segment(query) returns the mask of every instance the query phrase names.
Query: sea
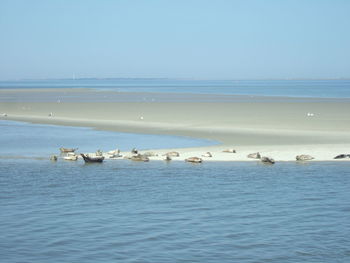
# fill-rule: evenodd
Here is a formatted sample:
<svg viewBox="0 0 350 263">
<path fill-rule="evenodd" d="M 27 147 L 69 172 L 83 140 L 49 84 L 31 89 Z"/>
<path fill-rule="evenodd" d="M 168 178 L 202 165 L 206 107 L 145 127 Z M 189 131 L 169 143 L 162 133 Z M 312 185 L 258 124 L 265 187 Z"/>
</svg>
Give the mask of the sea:
<svg viewBox="0 0 350 263">
<path fill-rule="evenodd" d="M 212 141 L 185 137 L 121 133 L 100 131 L 89 128 L 46 125 L 0 120 L 0 262 L 8 263 L 21 262 L 153 262 L 157 263 L 178 262 L 330 262 L 350 262 L 350 161 L 298 163 L 294 162 L 278 162 L 274 165 L 264 165 L 258 162 L 214 162 L 198 164 L 175 162 L 152 161 L 147 163 L 124 160 L 108 160 L 100 164 L 86 164 L 81 160 L 73 163 L 59 159 L 56 163 L 49 160 L 50 155 L 59 153 L 58 147 L 78 147 L 80 151 L 94 152 L 98 149 L 105 151 L 116 149 L 127 150 L 137 146 L 141 149 L 210 146 L 218 143 Z M 96 89 L 153 93 L 210 94 L 332 98 L 350 98 L 350 80 L 336 80 L 230 81 L 156 80 L 145 79 L 94 80 L 67 80 L 0 82 L 0 88 L 92 88 Z"/>
<path fill-rule="evenodd" d="M 261 96 L 305 97 L 308 98 L 312 97 L 321 98 L 350 98 L 350 79 L 311 80 L 207 80 L 185 79 L 128 79 L 71 79 L 29 80 L 7 81 L 0 81 L 0 89 L 8 89 L 19 88 L 23 89 L 38 88 L 91 88 L 99 90 L 106 90 L 124 92 L 138 92 L 161 93 L 202 94 L 244 95 Z"/>
</svg>

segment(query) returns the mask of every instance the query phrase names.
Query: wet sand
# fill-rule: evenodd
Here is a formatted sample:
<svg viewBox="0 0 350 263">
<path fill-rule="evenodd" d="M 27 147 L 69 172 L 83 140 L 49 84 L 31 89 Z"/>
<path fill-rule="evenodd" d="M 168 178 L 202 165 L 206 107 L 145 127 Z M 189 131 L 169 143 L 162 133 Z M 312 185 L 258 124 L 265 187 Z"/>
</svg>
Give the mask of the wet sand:
<svg viewBox="0 0 350 263">
<path fill-rule="evenodd" d="M 222 144 L 210 147 L 191 149 L 181 149 L 184 157 L 198 156 L 208 151 L 215 152 L 215 157 L 203 159 L 218 160 L 247 160 L 246 154 L 259 151 L 276 159 L 287 161 L 295 159 L 295 155 L 302 154 L 311 154 L 318 160 L 332 160 L 336 154 L 350 153 L 350 116 L 347 112 L 350 108 L 350 101 L 346 99 L 308 99 L 238 96 L 219 96 L 214 98 L 210 95 L 185 95 L 169 98 L 173 94 L 146 94 L 149 98 L 155 96 L 158 100 L 137 101 L 144 98 L 145 94 L 124 92 L 122 96 L 128 96 L 129 102 L 93 100 L 94 96 L 99 97 L 118 97 L 118 92 L 105 92 L 86 89 L 82 90 L 52 91 L 36 89 L 37 90 L 1 90 L 0 114 L 6 113 L 3 119 L 49 124 L 92 127 L 103 130 L 139 133 L 179 135 L 216 140 Z M 57 92 L 74 93 L 74 102 L 67 100 L 62 96 L 57 96 Z M 226 148 L 235 148 L 238 153 L 229 155 L 220 153 Z M 46 97 L 51 98 L 50 102 L 43 102 Z M 162 101 L 162 97 L 169 100 Z"/>
</svg>

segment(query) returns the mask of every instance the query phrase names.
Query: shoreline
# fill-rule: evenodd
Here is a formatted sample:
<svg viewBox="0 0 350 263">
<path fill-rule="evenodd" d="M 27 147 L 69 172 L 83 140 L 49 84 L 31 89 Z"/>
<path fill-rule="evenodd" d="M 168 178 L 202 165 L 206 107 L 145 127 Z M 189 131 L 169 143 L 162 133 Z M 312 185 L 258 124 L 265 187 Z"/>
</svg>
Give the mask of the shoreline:
<svg viewBox="0 0 350 263">
<path fill-rule="evenodd" d="M 247 154 L 259 151 L 262 155 L 271 157 L 278 161 L 294 161 L 296 155 L 305 154 L 313 155 L 316 161 L 332 161 L 337 154 L 350 154 L 350 142 L 350 117 L 347 113 L 350 106 L 350 101 L 343 99 L 326 101 L 322 100 L 281 102 L 270 97 L 266 100 L 258 101 L 254 98 L 229 102 L 157 102 L 93 102 L 89 101 L 69 102 L 64 101 L 54 102 L 42 102 L 46 97 L 48 93 L 11 90 L 19 97 L 25 98 L 29 93 L 39 101 L 37 103 L 23 100 L 0 102 L 0 114 L 7 114 L 0 119 L 55 125 L 89 127 L 100 130 L 134 133 L 184 136 L 212 140 L 221 144 L 196 148 L 151 150 L 155 152 L 177 150 L 182 152 L 184 159 L 193 156 L 201 157 L 205 152 L 210 151 L 214 153 L 212 158 L 204 158 L 205 161 L 247 161 Z M 236 149 L 237 155 L 229 156 L 220 152 L 227 148 Z M 78 94 L 92 96 L 102 91 L 96 92 L 85 89 Z M 143 94 L 131 93 L 127 95 L 133 97 L 143 96 Z M 114 92 L 114 96 L 118 96 L 118 92 Z M 7 93 L 2 91 L 2 95 Z"/>
<path fill-rule="evenodd" d="M 158 155 L 149 159 L 153 161 L 164 161 L 164 154 L 168 152 L 175 151 L 180 152 L 180 157 L 173 158 L 172 161 L 183 161 L 187 158 L 192 157 L 198 157 L 202 158 L 204 162 L 228 162 L 232 161 L 237 162 L 259 162 L 259 160 L 247 158 L 247 155 L 255 152 L 259 152 L 263 156 L 273 157 L 278 162 L 296 162 L 295 155 L 308 154 L 316 159 L 306 162 L 316 162 L 333 161 L 331 162 L 347 161 L 347 159 L 334 160 L 334 157 L 343 153 L 348 154 L 347 150 L 350 148 L 350 144 L 301 144 L 295 145 L 294 143 L 286 144 L 282 144 L 241 145 L 234 148 L 237 153 L 223 153 L 222 151 L 235 145 L 213 141 L 214 145 L 209 146 L 205 146 L 185 148 L 144 149 L 139 151 L 142 155 L 147 152 L 153 152 Z M 129 129 L 108 128 L 98 125 L 96 122 L 94 126 L 88 126 L 88 124 L 92 124 L 91 120 L 81 121 L 73 119 L 69 120 L 62 120 L 52 119 L 48 120 L 44 118 L 36 117 L 11 116 L 3 120 L 9 120 L 39 124 L 58 125 L 76 127 L 85 127 L 98 130 L 135 133 Z M 166 135 L 179 136 L 184 136 L 192 138 L 200 138 L 190 135 L 174 134 L 171 132 Z M 212 153 L 213 157 L 202 157 L 207 151 Z M 147 134 L 154 134 L 165 135 L 161 132 L 157 133 L 151 131 Z M 124 156 L 131 154 L 124 151 L 120 153 Z M 109 160 L 119 160 L 124 158 L 113 158 Z M 212 140 L 204 136 L 201 136 L 202 139 Z M 297 162 L 300 163 L 307 163 L 305 162 Z"/>
<path fill-rule="evenodd" d="M 236 94 L 224 93 L 204 93 L 182 92 L 170 92 L 126 91 L 117 88 L 113 88 L 79 87 L 70 88 L 65 86 L 64 88 L 0 88 L 0 102 L 37 102 L 38 98 L 44 99 L 41 102 L 57 102 L 57 99 L 67 102 L 80 102 L 84 101 L 95 102 L 178 102 L 251 102 L 307 102 L 311 103 L 316 102 L 350 102 L 350 97 L 326 97 L 304 96 L 270 95 Z"/>
</svg>

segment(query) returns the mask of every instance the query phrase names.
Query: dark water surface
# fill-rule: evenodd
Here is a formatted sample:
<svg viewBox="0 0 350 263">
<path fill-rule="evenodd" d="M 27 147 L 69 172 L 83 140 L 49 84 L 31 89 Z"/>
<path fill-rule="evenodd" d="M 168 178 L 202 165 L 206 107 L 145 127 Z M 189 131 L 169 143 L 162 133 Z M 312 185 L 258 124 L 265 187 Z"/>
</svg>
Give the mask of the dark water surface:
<svg viewBox="0 0 350 263">
<path fill-rule="evenodd" d="M 9 263 L 16 262 L 232 262 L 350 262 L 350 162 L 297 164 L 293 163 L 278 163 L 274 166 L 266 166 L 256 163 L 206 163 L 196 165 L 180 162 L 163 163 L 165 162 L 135 163 L 124 160 L 106 162 L 102 164 L 86 165 L 82 162 L 59 162 L 24 160 L 0 160 L 0 261 Z"/>
</svg>

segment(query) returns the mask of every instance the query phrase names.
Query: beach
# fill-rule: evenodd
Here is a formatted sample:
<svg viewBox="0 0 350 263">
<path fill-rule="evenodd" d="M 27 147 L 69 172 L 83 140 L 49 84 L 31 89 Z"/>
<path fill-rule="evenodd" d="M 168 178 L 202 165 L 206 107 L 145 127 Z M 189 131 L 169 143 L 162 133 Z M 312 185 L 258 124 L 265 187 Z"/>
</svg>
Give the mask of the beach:
<svg viewBox="0 0 350 263">
<path fill-rule="evenodd" d="M 273 157 L 277 161 L 294 161 L 296 155 L 305 154 L 313 156 L 315 161 L 325 161 L 332 160 L 337 154 L 350 154 L 350 116 L 348 112 L 350 105 L 350 99 L 330 99 L 245 96 L 239 96 L 229 95 L 221 96 L 193 94 L 187 95 L 162 94 L 124 93 L 113 91 L 98 91 L 91 89 L 1 89 L 0 94 L 1 99 L 0 106 L 1 119 L 21 121 L 34 123 L 89 127 L 101 130 L 148 134 L 161 134 L 194 137 L 213 140 L 215 145 L 195 148 L 168 149 L 154 150 L 158 157 L 151 157 L 155 160 L 162 160 L 164 153 L 175 150 L 180 152 L 180 157 L 173 160 L 181 160 L 194 156 L 201 157 L 206 161 L 251 161 L 247 157 L 248 153 L 259 152 L 263 156 Z M 224 149 L 234 149 L 237 153 L 223 153 Z M 211 152 L 214 157 L 202 157 L 207 152 Z"/>
</svg>

